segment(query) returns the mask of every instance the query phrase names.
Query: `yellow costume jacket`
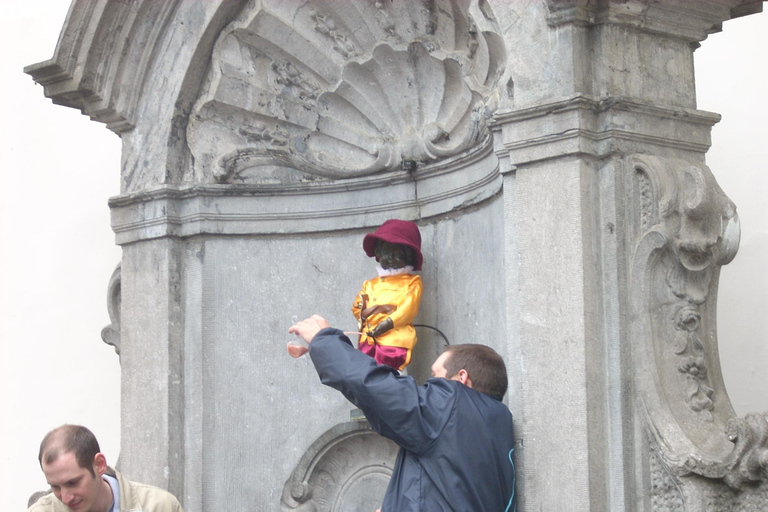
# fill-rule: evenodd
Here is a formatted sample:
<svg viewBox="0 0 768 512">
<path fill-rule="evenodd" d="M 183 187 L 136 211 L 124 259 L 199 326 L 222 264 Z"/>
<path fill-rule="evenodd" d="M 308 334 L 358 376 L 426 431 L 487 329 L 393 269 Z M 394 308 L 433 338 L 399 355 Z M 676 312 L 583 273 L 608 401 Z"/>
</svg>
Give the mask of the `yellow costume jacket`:
<svg viewBox="0 0 768 512">
<path fill-rule="evenodd" d="M 415 328 L 411 325 L 418 312 L 423 288 L 421 276 L 406 273 L 404 274 L 378 277 L 364 282 L 363 287 L 353 303 L 352 311 L 359 323 L 361 332 L 367 333 L 374 330 L 377 325 L 388 318 L 392 319 L 393 325 L 392 329 L 374 339 L 366 334 L 362 335 L 359 343 L 375 344 L 404 348 L 410 351 L 415 345 L 417 340 Z M 375 306 L 381 306 L 378 311 L 372 314 L 363 323 L 360 316 L 364 305 L 366 309 Z M 363 302 L 363 295 L 367 295 L 367 303 Z"/>
</svg>

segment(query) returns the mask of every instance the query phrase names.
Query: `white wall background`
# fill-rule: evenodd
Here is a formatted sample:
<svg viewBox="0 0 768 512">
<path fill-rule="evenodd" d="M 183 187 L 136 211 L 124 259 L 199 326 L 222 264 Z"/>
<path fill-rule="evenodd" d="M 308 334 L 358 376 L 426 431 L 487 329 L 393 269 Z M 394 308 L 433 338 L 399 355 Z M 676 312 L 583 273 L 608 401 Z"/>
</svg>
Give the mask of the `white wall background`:
<svg viewBox="0 0 768 512">
<path fill-rule="evenodd" d="M 21 68 L 51 58 L 68 6 L 67 0 L 5 0 L 0 18 L 0 248 L 0 511 L 23 510 L 30 494 L 47 486 L 36 459 L 39 442 L 48 430 L 63 423 L 83 423 L 94 431 L 109 462 L 115 463 L 119 452 L 119 361 L 113 349 L 100 341 L 100 330 L 110 322 L 106 310 L 106 284 L 121 255 L 110 228 L 107 198 L 119 194 L 119 138 L 99 124 L 90 121 L 75 110 L 53 105 Z M 708 162 L 723 189 L 737 203 L 743 227 L 741 248 L 735 261 L 722 271 L 719 296 L 719 338 L 723 370 L 730 397 L 738 413 L 768 410 L 768 274 L 764 263 L 768 257 L 768 168 L 768 114 L 765 85 L 768 81 L 768 13 L 726 22 L 723 33 L 712 35 L 696 52 L 698 108 L 723 114 L 723 121 L 715 127 Z"/>
<path fill-rule="evenodd" d="M 712 147 L 707 155 L 707 163 L 724 191 L 737 206 L 742 228 L 739 252 L 733 262 L 723 268 L 720 278 L 718 296 L 718 342 L 724 379 L 733 405 L 738 415 L 768 410 L 768 207 L 768 107 L 766 94 L 768 86 L 768 11 L 725 22 L 723 32 L 711 35 L 695 53 L 698 109 L 721 113 L 722 119 L 712 131 Z"/>
<path fill-rule="evenodd" d="M 36 459 L 39 443 L 46 432 L 63 423 L 86 424 L 97 436 L 109 463 L 114 464 L 119 453 L 120 368 L 114 349 L 101 341 L 100 330 L 110 323 L 106 307 L 107 283 L 122 254 L 111 231 L 107 198 L 119 194 L 120 138 L 75 110 L 54 105 L 43 96 L 43 89 L 22 72 L 24 66 L 51 58 L 69 6 L 68 0 L 3 0 L 0 15 L 0 512 L 24 511 L 30 494 L 47 486 Z"/>
</svg>

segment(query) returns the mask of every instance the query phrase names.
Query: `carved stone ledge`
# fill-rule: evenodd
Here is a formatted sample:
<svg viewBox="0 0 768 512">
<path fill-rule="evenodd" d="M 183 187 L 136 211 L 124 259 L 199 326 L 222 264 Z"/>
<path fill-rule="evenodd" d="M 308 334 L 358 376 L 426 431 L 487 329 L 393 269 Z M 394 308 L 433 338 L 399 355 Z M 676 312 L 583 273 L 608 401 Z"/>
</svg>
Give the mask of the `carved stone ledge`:
<svg viewBox="0 0 768 512">
<path fill-rule="evenodd" d="M 498 162 L 489 138 L 483 145 L 454 158 L 418 168 L 411 172 L 402 171 L 369 177 L 343 180 L 320 179 L 292 184 L 165 186 L 142 192 L 112 198 L 109 203 L 112 213 L 112 225 L 118 244 L 168 236 L 185 237 L 201 234 L 277 234 L 318 232 L 376 226 L 388 218 L 423 219 L 474 206 L 498 194 L 501 188 Z"/>
<path fill-rule="evenodd" d="M 362 510 L 375 510 L 380 504 L 392 473 L 392 469 L 399 449 L 395 443 L 376 434 L 364 420 L 337 425 L 326 432 L 307 450 L 284 487 L 281 503 L 282 511 L 295 510 L 321 512 L 356 512 Z"/>
<path fill-rule="evenodd" d="M 735 207 L 722 191 L 705 165 L 676 159 L 637 155 L 626 158 L 634 214 L 628 232 L 634 251 L 630 277 L 631 339 L 635 365 L 635 382 L 641 401 L 653 447 L 662 462 L 674 476 L 698 475 L 712 479 L 721 479 L 733 489 L 743 489 L 755 483 L 768 484 L 768 424 L 766 415 L 751 414 L 744 418 L 736 418 L 727 396 L 719 366 L 715 325 L 717 280 L 721 266 L 731 261 L 737 252 L 740 229 Z"/>
<path fill-rule="evenodd" d="M 572 97 L 528 108 L 497 113 L 492 124 L 493 129 L 500 132 L 503 147 L 509 152 L 512 161 L 517 165 L 576 154 L 590 154 L 601 158 L 613 153 L 630 154 L 641 151 L 681 150 L 695 154 L 704 154 L 711 144 L 710 130 L 720 119 L 719 115 L 693 109 L 657 106 L 621 97 L 597 98 L 579 94 Z"/>
</svg>

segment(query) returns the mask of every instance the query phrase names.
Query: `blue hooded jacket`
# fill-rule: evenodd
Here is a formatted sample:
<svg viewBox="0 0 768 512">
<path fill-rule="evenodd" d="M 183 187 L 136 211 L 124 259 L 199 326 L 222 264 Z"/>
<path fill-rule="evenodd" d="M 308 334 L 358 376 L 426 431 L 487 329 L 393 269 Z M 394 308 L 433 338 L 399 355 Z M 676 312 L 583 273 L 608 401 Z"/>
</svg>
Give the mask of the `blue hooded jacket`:
<svg viewBox="0 0 768 512">
<path fill-rule="evenodd" d="M 413 378 L 399 375 L 390 367 L 377 364 L 373 359 L 352 347 L 350 340 L 339 330 L 328 328 L 320 331 L 310 343 L 310 355 L 323 384 L 341 391 L 348 400 L 361 409 L 376 432 L 392 440 L 401 447 L 382 506 L 382 512 L 510 512 L 514 510 L 513 426 L 511 412 L 499 400 L 452 380 L 437 378 L 429 379 L 424 386 L 417 385 Z"/>
</svg>

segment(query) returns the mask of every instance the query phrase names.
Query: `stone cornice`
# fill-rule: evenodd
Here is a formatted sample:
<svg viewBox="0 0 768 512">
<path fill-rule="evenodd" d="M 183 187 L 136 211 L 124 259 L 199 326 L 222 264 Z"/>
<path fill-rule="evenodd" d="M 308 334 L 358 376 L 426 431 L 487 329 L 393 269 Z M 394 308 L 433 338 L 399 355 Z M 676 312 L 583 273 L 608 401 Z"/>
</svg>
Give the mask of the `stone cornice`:
<svg viewBox="0 0 768 512">
<path fill-rule="evenodd" d="M 652 148 L 673 148 L 695 153 L 705 154 L 710 145 L 710 129 L 721 119 L 718 114 L 678 107 L 663 107 L 642 103 L 628 98 L 595 98 L 583 95 L 576 96 L 517 110 L 497 113 L 494 119 L 493 129 L 501 134 L 503 150 L 510 153 L 511 160 L 515 165 L 575 154 L 590 154 L 597 157 L 602 157 L 612 153 L 630 153 Z"/>
<path fill-rule="evenodd" d="M 186 237 L 208 234 L 222 235 L 275 234 L 316 232 L 375 226 L 389 218 L 417 219 L 432 217 L 475 205 L 496 195 L 502 186 L 498 162 L 489 139 L 482 146 L 455 159 L 424 167 L 411 172 L 401 171 L 375 177 L 343 180 L 320 180 L 288 186 L 243 184 L 221 185 L 168 185 L 111 198 L 112 226 L 119 245 L 161 237 Z"/>
<path fill-rule="evenodd" d="M 502 124 L 563 112 L 570 110 L 587 109 L 597 112 L 604 112 L 610 110 L 632 112 L 672 119 L 684 119 L 711 127 L 722 119 L 719 114 L 698 110 L 679 107 L 665 107 L 639 102 L 629 98 L 614 97 L 600 98 L 579 94 L 566 98 L 515 110 L 500 111 L 495 114 L 493 126 L 498 126 Z"/>
<path fill-rule="evenodd" d="M 571 24 L 583 26 L 609 24 L 631 26 L 643 31 L 682 39 L 694 43 L 704 40 L 709 34 L 722 31 L 722 23 L 730 19 L 762 11 L 762 2 L 753 0 L 703 0 L 699 1 L 679 0 L 666 0 L 662 2 L 653 2 L 645 0 L 627 0 L 623 1 L 595 2 L 588 0 L 547 0 L 550 13 L 548 23 L 552 26 Z"/>
<path fill-rule="evenodd" d="M 133 128 L 135 111 L 142 87 L 155 54 L 162 45 L 158 43 L 164 35 L 167 23 L 171 20 L 180 0 L 158 2 L 151 0 L 112 2 L 88 0 L 77 0 L 71 5 L 53 59 L 25 67 L 24 71 L 45 88 L 45 93 L 54 103 L 78 109 L 94 120 L 105 123 L 110 130 L 120 133 Z"/>
</svg>

